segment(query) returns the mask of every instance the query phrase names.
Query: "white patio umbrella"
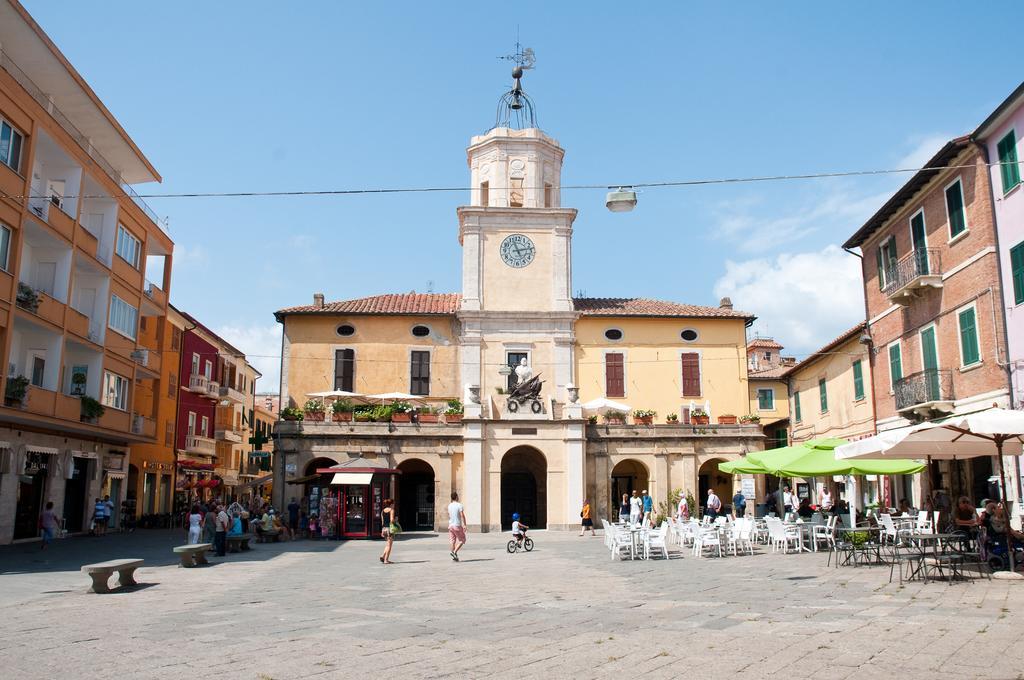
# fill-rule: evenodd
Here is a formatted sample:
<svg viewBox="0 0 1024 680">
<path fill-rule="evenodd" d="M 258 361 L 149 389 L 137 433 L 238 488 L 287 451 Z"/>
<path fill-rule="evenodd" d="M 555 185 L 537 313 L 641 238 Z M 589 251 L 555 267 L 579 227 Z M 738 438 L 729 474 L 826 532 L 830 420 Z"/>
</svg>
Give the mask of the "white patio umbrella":
<svg viewBox="0 0 1024 680">
<path fill-rule="evenodd" d="M 361 394 L 342 390 L 332 390 L 320 392 L 307 393 L 307 397 L 322 398 L 349 398 L 362 396 Z"/>
<path fill-rule="evenodd" d="M 389 392 L 391 393 L 386 393 L 370 395 L 366 395 L 364 399 L 371 400 L 380 400 L 381 402 L 406 401 L 423 401 L 423 398 L 420 396 L 397 392 Z"/>
<path fill-rule="evenodd" d="M 1024 447 L 1024 412 L 993 407 L 977 412 L 952 416 L 885 433 L 836 448 L 836 459 L 861 458 L 901 458 L 960 459 L 996 455 L 998 459 L 1001 490 L 1008 521 L 1012 515 L 1012 505 L 1008 499 L 1004 461 L 1004 455 L 1020 456 Z M 1010 563 L 1010 573 L 1014 573 L 1012 548 L 1008 551 Z"/>
<path fill-rule="evenodd" d="M 633 409 L 627 404 L 604 398 L 599 398 L 580 404 L 584 410 L 599 411 L 607 411 L 609 410 L 623 412 L 628 412 Z"/>
</svg>

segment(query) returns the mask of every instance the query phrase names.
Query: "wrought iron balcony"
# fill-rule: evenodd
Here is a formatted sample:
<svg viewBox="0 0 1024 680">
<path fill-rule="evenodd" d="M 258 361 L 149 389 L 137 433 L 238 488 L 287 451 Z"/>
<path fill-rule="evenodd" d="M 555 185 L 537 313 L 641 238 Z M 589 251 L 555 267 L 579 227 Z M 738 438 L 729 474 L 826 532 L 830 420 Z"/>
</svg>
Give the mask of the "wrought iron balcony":
<svg viewBox="0 0 1024 680">
<path fill-rule="evenodd" d="M 913 415 L 924 418 L 935 414 L 932 412 L 952 412 L 954 399 L 953 372 L 948 369 L 928 369 L 902 378 L 895 383 L 894 388 L 897 412 L 906 417 Z"/>
<path fill-rule="evenodd" d="M 885 270 L 885 283 L 882 292 L 894 303 L 906 306 L 911 304 L 919 291 L 924 288 L 942 288 L 941 252 L 935 248 L 915 250 Z"/>
</svg>

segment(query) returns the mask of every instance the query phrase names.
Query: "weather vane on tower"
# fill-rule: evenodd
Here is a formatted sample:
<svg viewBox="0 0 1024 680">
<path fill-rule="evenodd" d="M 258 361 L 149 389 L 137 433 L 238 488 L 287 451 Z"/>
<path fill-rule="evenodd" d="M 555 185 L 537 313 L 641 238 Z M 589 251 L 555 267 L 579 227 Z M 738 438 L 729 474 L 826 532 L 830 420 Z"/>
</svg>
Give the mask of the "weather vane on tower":
<svg viewBox="0 0 1024 680">
<path fill-rule="evenodd" d="M 498 105 L 496 119 L 494 127 L 506 127 L 520 129 L 537 127 L 534 107 L 532 101 L 523 90 L 521 81 L 525 70 L 533 69 L 536 61 L 535 53 L 532 48 L 523 48 L 517 38 L 516 47 L 514 54 L 498 57 L 498 59 L 515 62 L 512 74 L 514 81 L 512 89 L 502 95 Z"/>
</svg>

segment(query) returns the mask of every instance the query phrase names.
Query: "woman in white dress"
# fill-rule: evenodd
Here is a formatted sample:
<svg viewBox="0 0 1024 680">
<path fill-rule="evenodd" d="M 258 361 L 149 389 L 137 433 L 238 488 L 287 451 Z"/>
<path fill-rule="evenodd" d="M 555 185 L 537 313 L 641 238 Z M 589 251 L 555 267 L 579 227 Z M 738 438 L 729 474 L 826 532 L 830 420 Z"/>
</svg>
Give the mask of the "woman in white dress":
<svg viewBox="0 0 1024 680">
<path fill-rule="evenodd" d="M 189 526 L 188 539 L 189 544 L 195 544 L 199 543 L 200 536 L 203 523 L 203 516 L 198 506 L 194 504 L 188 517 Z"/>
</svg>

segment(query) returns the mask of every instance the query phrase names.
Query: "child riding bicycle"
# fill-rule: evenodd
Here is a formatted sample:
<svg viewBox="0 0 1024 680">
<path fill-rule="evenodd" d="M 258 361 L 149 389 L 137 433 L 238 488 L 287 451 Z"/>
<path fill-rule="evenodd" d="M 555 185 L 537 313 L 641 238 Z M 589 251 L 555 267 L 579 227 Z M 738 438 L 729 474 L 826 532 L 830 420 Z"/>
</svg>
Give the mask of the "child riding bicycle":
<svg viewBox="0 0 1024 680">
<path fill-rule="evenodd" d="M 520 522 L 520 515 L 517 513 L 513 513 L 512 518 L 513 519 L 512 526 L 512 535 L 521 547 L 526 536 L 526 533 L 529 528 L 528 526 Z"/>
</svg>

